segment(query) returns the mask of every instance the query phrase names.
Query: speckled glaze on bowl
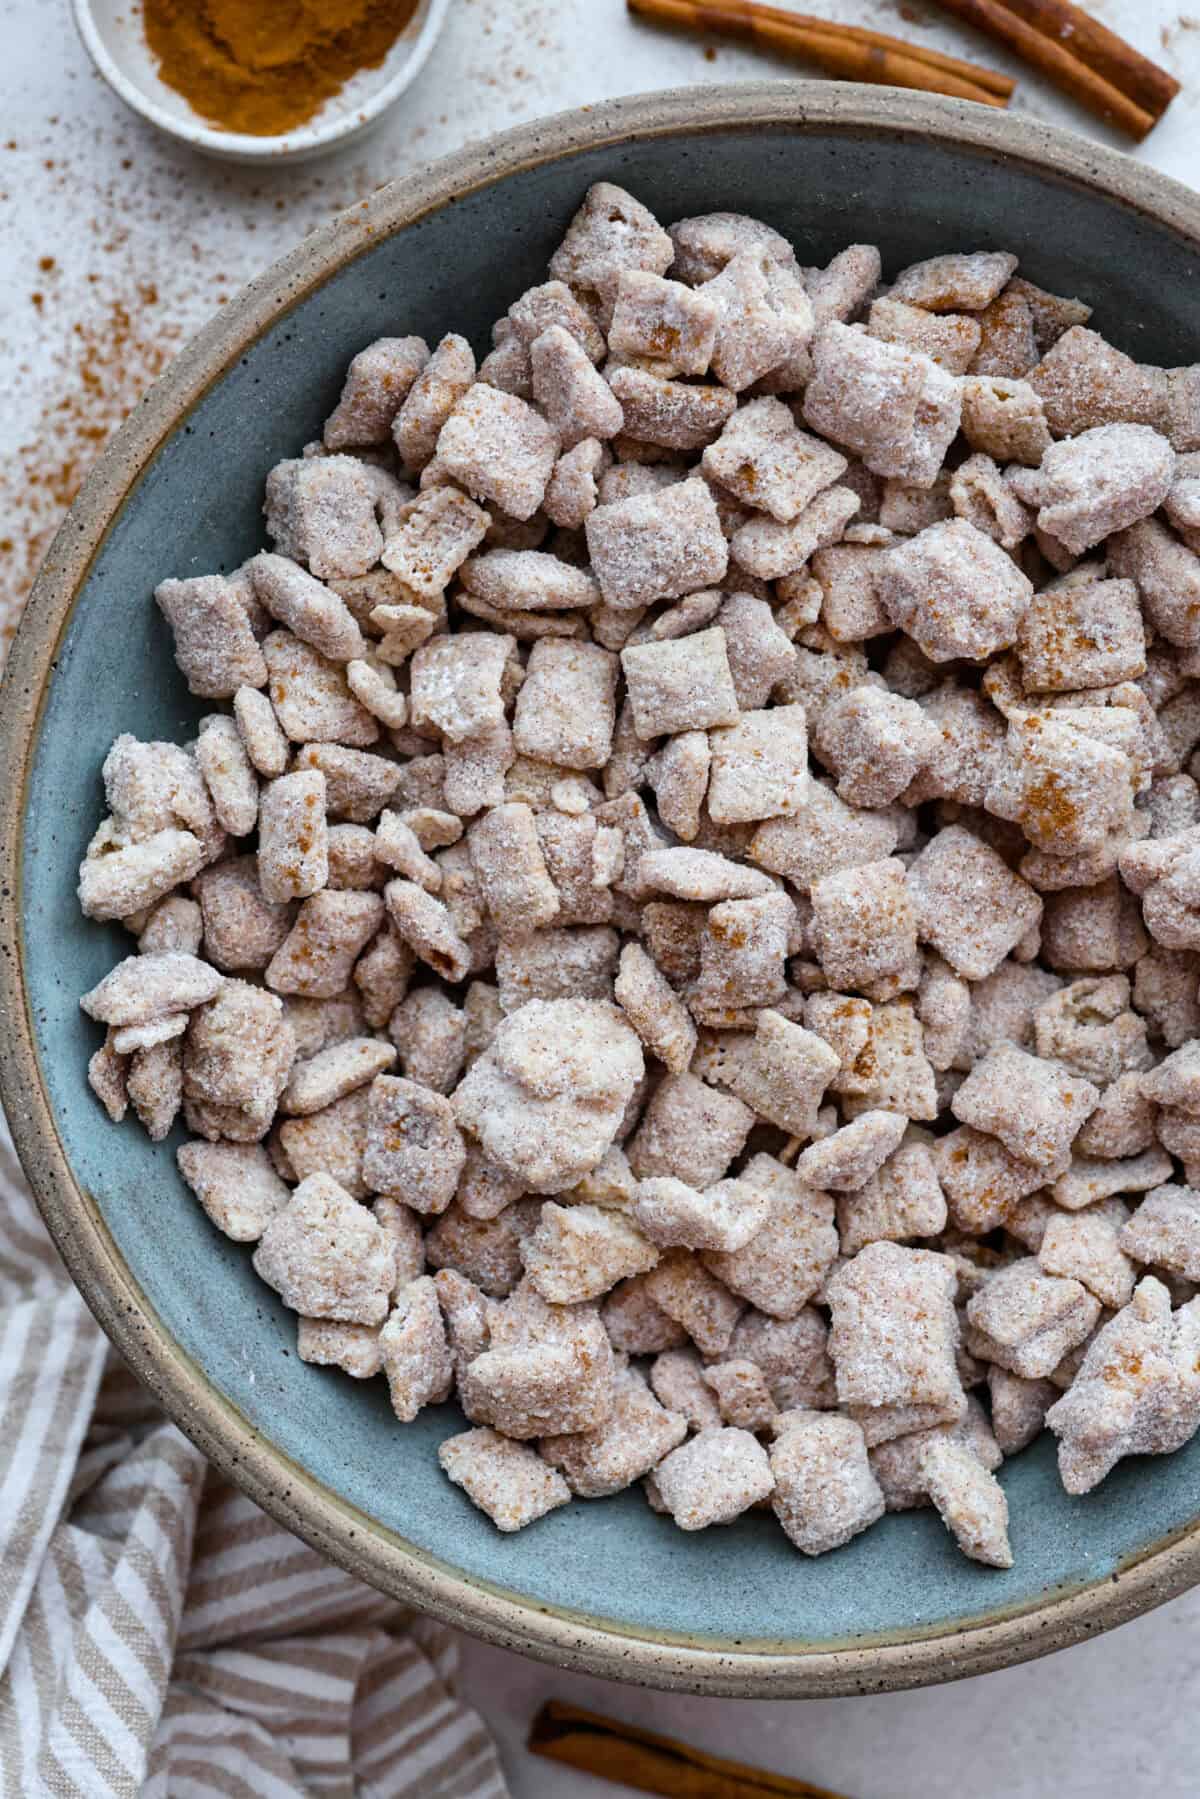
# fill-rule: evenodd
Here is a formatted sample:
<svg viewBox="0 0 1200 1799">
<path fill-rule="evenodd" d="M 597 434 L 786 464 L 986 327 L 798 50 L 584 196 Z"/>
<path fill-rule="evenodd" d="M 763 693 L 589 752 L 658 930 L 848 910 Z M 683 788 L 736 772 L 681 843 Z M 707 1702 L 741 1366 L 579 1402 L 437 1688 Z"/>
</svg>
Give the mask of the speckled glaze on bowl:
<svg viewBox="0 0 1200 1799">
<path fill-rule="evenodd" d="M 434 1446 L 458 1424 L 449 1407 L 396 1427 L 379 1382 L 364 1387 L 295 1359 L 294 1322 L 251 1272 L 248 1253 L 216 1234 L 177 1176 L 170 1143 L 153 1147 L 133 1122 L 110 1127 L 84 1084 L 85 1060 L 99 1038 L 76 1001 L 131 945 L 125 933 L 81 920 L 73 897 L 78 860 L 101 812 L 100 761 L 119 730 L 176 738 L 206 709 L 186 694 L 150 591 L 159 578 L 234 566 L 261 543 L 261 482 L 271 464 L 317 434 L 352 353 L 381 332 L 464 330 L 481 349 L 491 320 L 536 279 L 588 183 L 603 176 L 628 185 L 665 219 L 726 207 L 765 216 L 814 264 L 854 238 L 880 242 L 888 269 L 950 247 L 1012 247 L 1033 280 L 1095 301 L 1098 326 L 1140 358 L 1170 365 L 1195 360 L 1200 202 L 1182 187 L 1079 139 L 966 105 L 883 90 L 790 82 L 644 96 L 518 129 L 388 188 L 312 237 L 223 311 L 151 392 L 104 455 L 51 549 L 11 654 L 0 722 L 0 1003 L 5 1021 L 0 1088 L 25 1166 L 62 1253 L 101 1323 L 186 1432 L 267 1510 L 355 1574 L 475 1633 L 560 1664 L 660 1686 L 755 1697 L 851 1693 L 945 1680 L 1033 1657 L 1128 1619 L 1200 1580 L 1200 1439 L 1177 1457 L 1124 1464 L 1087 1499 L 1062 1494 L 1046 1440 L 1005 1467 L 1016 1567 L 1003 1574 L 963 1560 L 931 1512 L 893 1515 L 845 1549 L 812 1563 L 798 1556 L 769 1517 L 749 1516 L 713 1537 L 681 1535 L 633 1493 L 562 1509 L 516 1537 L 501 1537 L 437 1471 Z"/>
</svg>

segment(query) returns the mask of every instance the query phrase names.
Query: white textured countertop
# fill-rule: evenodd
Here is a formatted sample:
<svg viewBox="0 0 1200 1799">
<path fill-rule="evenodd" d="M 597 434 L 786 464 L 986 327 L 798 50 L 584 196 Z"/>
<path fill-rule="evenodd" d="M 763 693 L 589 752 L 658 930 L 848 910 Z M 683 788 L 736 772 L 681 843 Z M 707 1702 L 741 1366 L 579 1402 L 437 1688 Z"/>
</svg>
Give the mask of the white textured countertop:
<svg viewBox="0 0 1200 1799">
<path fill-rule="evenodd" d="M 10 629 L 40 545 L 97 446 L 177 346 L 250 276 L 331 212 L 461 143 L 534 116 L 624 93 L 690 82 L 721 82 L 784 73 L 777 60 L 722 44 L 711 62 L 699 42 L 630 23 L 619 0 L 457 0 L 424 75 L 378 135 L 331 162 L 261 173 L 206 162 L 163 139 L 126 112 L 92 72 L 70 26 L 67 0 L 0 0 L 0 377 L 0 625 Z M 866 1799 L 994 1799 L 1054 1794 L 1057 1799 L 1183 1799 L 1200 1791 L 1200 1591 L 1109 1636 L 1042 1662 L 952 1687 L 843 1702 L 750 1703 L 670 1697 L 576 1677 L 474 1643 L 464 1646 L 469 1689 L 498 1734 L 516 1799 L 578 1799 L 626 1792 L 526 1757 L 521 1746 L 532 1712 L 551 1695 L 627 1717 L 718 1751 Z M 1200 0 L 1110 0 L 1089 0 L 1092 11 L 1170 69 L 1186 84 L 1163 123 L 1134 155 L 1200 187 Z M 1104 128 L 921 0 L 804 0 L 807 7 L 1009 68 L 1022 77 L 1016 108 L 1103 137 Z"/>
</svg>

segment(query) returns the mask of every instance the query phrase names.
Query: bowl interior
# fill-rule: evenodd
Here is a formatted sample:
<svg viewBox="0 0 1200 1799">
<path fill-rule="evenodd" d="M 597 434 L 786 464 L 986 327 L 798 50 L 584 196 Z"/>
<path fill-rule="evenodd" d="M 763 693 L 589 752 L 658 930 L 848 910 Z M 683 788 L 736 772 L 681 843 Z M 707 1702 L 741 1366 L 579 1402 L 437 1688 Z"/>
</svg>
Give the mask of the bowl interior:
<svg viewBox="0 0 1200 1799">
<path fill-rule="evenodd" d="M 88 18 L 96 39 L 118 76 L 134 91 L 126 96 L 159 125 L 193 142 L 210 135 L 218 147 L 235 137 L 242 155 L 280 158 L 290 146 L 302 150 L 330 136 L 356 135 L 387 91 L 400 92 L 425 58 L 431 33 L 445 8 L 445 0 L 419 0 L 412 17 L 378 67 L 362 70 L 329 99 L 311 120 L 280 137 L 256 139 L 228 133 L 192 109 L 185 98 L 161 79 L 157 62 L 146 41 L 141 0 L 77 0 L 79 12 Z"/>
<path fill-rule="evenodd" d="M 274 325 L 216 381 L 135 484 L 92 566 L 65 631 L 37 734 L 24 820 L 24 959 L 38 1055 L 66 1155 L 166 1331 L 265 1439 L 351 1506 L 447 1567 L 536 1607 L 582 1614 L 619 1632 L 733 1648 L 823 1649 L 955 1632 L 1102 1579 L 1195 1519 L 1200 1489 L 1200 1439 L 1176 1457 L 1124 1464 L 1093 1496 L 1071 1500 L 1059 1488 L 1047 1439 L 1004 1468 L 1016 1562 L 1010 1573 L 982 1569 L 960 1557 L 931 1512 L 892 1516 L 845 1549 L 811 1563 L 797 1556 L 769 1517 L 749 1516 L 714 1537 L 683 1535 L 648 1509 L 639 1492 L 564 1508 L 518 1536 L 502 1537 L 437 1470 L 435 1445 L 461 1424 L 454 1408 L 431 1409 L 405 1429 L 394 1424 L 381 1382 L 363 1386 L 296 1360 L 293 1319 L 251 1272 L 249 1253 L 218 1235 L 176 1174 L 172 1142 L 153 1147 L 133 1122 L 112 1128 L 84 1084 L 85 1065 L 100 1036 L 77 1000 L 132 945 L 124 932 L 84 922 L 73 899 L 77 865 L 102 812 L 101 760 L 118 732 L 183 740 L 207 707 L 187 696 L 151 593 L 160 578 L 230 569 L 263 544 L 260 495 L 266 470 L 319 433 L 352 353 L 381 333 L 464 331 L 482 354 L 490 323 L 543 268 L 588 182 L 605 177 L 627 185 L 665 219 L 727 207 L 760 215 L 794 241 L 801 263 L 820 263 L 850 240 L 878 241 L 888 272 L 933 252 L 964 247 L 1013 248 L 1032 280 L 1093 302 L 1097 326 L 1138 358 L 1172 365 L 1196 358 L 1194 254 L 1185 240 L 1140 213 L 995 153 L 834 125 L 796 129 L 735 128 L 589 150 L 505 176 L 375 244 Z"/>
</svg>

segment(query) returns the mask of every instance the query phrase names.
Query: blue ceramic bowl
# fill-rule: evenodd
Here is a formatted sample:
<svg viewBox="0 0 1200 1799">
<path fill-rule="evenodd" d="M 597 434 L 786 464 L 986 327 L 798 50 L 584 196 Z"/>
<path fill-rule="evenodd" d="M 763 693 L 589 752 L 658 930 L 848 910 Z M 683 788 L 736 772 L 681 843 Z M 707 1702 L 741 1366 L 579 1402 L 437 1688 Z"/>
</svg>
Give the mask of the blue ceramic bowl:
<svg viewBox="0 0 1200 1799">
<path fill-rule="evenodd" d="M 665 219 L 727 207 L 764 217 L 794 241 L 802 263 L 821 263 L 848 240 L 878 241 L 888 269 L 951 247 L 1012 248 L 1032 280 L 1093 302 L 1098 327 L 1138 358 L 1168 365 L 1197 359 L 1200 208 L 1192 195 L 1145 169 L 1073 138 L 970 106 L 884 90 L 791 83 L 647 96 L 515 131 L 388 189 L 307 242 L 224 311 L 150 395 L 105 455 L 54 545 L 11 656 L 1 721 L 3 1098 L 27 1169 L 63 1254 L 101 1322 L 186 1431 L 267 1509 L 362 1577 L 483 1635 L 559 1662 L 650 1683 L 754 1696 L 850 1692 L 951 1678 L 1035 1655 L 1131 1616 L 1200 1578 L 1200 1439 L 1175 1458 L 1125 1463 L 1086 1499 L 1064 1495 L 1047 1439 L 1004 1467 L 1016 1566 L 1000 1573 L 964 1560 L 932 1512 L 894 1515 L 841 1551 L 811 1562 L 796 1554 L 771 1518 L 753 1514 L 717 1534 L 681 1535 L 633 1492 L 560 1510 L 518 1536 L 501 1536 L 437 1470 L 435 1446 L 460 1423 L 450 1407 L 397 1427 L 380 1382 L 361 1387 L 296 1359 L 294 1322 L 252 1272 L 248 1253 L 218 1234 L 181 1183 L 170 1142 L 154 1147 L 134 1122 L 110 1127 L 84 1083 L 85 1063 L 98 1038 L 77 1000 L 129 948 L 124 933 L 83 921 L 73 900 L 77 865 L 103 808 L 99 765 L 115 734 L 183 738 L 204 708 L 188 696 L 150 591 L 161 578 L 232 568 L 262 544 L 262 480 L 272 464 L 318 434 L 353 352 L 381 333 L 464 331 L 482 351 L 490 323 L 541 271 L 589 182 L 605 177 L 628 186 Z"/>
</svg>

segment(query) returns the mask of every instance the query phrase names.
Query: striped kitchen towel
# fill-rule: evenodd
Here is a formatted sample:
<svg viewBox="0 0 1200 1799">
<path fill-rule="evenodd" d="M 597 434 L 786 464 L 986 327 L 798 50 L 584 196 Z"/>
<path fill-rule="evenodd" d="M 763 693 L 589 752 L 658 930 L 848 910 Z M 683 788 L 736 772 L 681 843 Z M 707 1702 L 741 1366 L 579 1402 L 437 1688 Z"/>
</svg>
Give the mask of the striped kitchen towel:
<svg viewBox="0 0 1200 1799">
<path fill-rule="evenodd" d="M 167 1420 L 108 1344 L 68 1278 L 41 1221 L 0 1121 L 0 1796 L 4 1799 L 388 1799 L 505 1799 L 507 1790 L 492 1742 L 478 1716 L 455 1696 L 455 1638 L 324 1561 L 216 1475 L 195 1447 Z"/>
</svg>

